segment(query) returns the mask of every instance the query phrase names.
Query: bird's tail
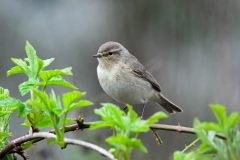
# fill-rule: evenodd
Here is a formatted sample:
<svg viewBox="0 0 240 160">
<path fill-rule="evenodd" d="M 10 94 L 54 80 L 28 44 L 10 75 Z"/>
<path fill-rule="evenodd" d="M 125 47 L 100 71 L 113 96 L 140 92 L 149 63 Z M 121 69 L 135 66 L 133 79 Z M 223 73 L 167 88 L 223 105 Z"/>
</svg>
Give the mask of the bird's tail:
<svg viewBox="0 0 240 160">
<path fill-rule="evenodd" d="M 160 93 L 159 96 L 160 97 L 158 101 L 158 102 L 164 109 L 170 113 L 178 112 L 182 112 L 182 109 L 169 100 Z"/>
</svg>

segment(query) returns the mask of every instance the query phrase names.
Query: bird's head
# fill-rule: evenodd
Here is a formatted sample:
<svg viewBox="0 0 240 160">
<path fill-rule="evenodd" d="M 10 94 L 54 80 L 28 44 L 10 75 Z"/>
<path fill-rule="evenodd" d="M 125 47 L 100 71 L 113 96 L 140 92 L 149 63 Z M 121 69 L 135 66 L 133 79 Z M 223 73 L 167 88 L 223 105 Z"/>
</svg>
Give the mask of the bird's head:
<svg viewBox="0 0 240 160">
<path fill-rule="evenodd" d="M 110 41 L 105 43 L 100 46 L 96 55 L 93 55 L 93 57 L 97 58 L 99 63 L 102 67 L 110 68 L 117 64 L 121 61 L 122 58 L 126 57 L 129 53 L 126 48 L 119 43 L 117 42 Z"/>
</svg>

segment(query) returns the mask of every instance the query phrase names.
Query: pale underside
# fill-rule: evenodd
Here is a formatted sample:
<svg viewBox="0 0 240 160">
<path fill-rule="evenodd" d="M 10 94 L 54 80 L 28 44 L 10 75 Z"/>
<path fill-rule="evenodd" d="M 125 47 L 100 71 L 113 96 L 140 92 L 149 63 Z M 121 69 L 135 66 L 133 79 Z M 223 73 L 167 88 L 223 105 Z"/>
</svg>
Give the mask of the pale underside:
<svg viewBox="0 0 240 160">
<path fill-rule="evenodd" d="M 158 98 L 160 92 L 158 92 L 152 88 L 152 85 L 147 81 L 135 75 L 128 66 L 121 64 L 122 65 L 117 64 L 109 68 L 105 68 L 100 65 L 98 65 L 97 70 L 98 78 L 101 86 L 106 93 L 117 101 L 122 103 L 137 104 L 141 104 L 145 103 L 149 101 L 156 101 Z"/>
</svg>

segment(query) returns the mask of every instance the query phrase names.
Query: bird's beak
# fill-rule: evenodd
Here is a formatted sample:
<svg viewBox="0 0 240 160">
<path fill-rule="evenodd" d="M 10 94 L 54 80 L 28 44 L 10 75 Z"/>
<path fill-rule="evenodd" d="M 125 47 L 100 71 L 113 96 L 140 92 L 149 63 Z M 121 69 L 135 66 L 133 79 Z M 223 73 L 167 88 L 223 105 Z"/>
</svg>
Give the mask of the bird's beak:
<svg viewBox="0 0 240 160">
<path fill-rule="evenodd" d="M 101 58 L 103 55 L 100 53 L 95 54 L 97 55 L 93 55 L 94 58 Z"/>
</svg>

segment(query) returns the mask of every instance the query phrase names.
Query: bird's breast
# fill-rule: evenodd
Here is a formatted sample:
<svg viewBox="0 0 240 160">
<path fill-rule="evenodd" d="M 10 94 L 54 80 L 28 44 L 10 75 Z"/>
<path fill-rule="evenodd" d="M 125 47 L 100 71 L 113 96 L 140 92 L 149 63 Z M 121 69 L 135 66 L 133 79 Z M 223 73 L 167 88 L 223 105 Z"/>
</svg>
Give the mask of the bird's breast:
<svg viewBox="0 0 240 160">
<path fill-rule="evenodd" d="M 152 95 L 153 93 L 153 89 L 152 89 L 150 84 L 142 79 L 139 78 L 132 74 L 128 68 L 124 67 L 116 66 L 110 69 L 105 69 L 98 65 L 97 69 L 97 73 L 99 81 L 100 84 L 104 91 L 111 97 L 120 102 L 125 103 L 136 104 L 143 103 L 143 101 L 147 101 Z"/>
<path fill-rule="evenodd" d="M 99 66 L 97 68 L 97 73 L 99 81 L 101 86 L 105 88 L 107 84 L 108 85 L 112 85 L 110 84 L 117 80 L 118 75 L 116 71 L 113 70 L 115 69 L 109 69 L 103 68 Z"/>
</svg>

